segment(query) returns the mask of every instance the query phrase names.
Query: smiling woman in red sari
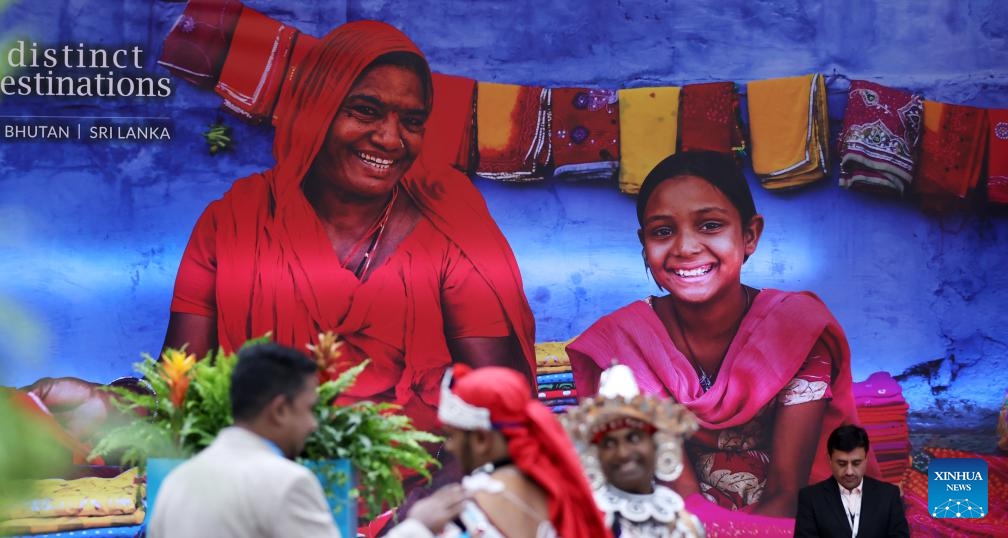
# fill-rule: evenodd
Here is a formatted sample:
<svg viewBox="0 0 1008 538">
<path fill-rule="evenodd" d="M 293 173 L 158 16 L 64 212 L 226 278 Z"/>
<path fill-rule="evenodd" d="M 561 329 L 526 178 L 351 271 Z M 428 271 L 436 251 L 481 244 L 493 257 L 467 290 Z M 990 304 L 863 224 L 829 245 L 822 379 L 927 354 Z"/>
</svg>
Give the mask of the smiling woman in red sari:
<svg viewBox="0 0 1008 538">
<path fill-rule="evenodd" d="M 346 24 L 333 31 L 310 52 L 282 94 L 276 110 L 275 167 L 237 181 L 222 198 L 210 204 L 197 223 L 179 266 L 165 346 L 185 345 L 199 356 L 218 345 L 230 352 L 248 339 L 271 332 L 275 341 L 304 350 L 322 330 L 337 333 L 345 340 L 344 357 L 349 365 L 369 357 L 373 362 L 344 397 L 344 402 L 365 399 L 400 403 L 419 429 L 435 429 L 438 384 L 446 367 L 457 361 L 473 366 L 498 365 L 514 368 L 532 380 L 534 325 L 513 254 L 471 181 L 445 163 L 441 168 L 417 159 L 423 146 L 439 143 L 424 137 L 425 123 L 434 99 L 429 68 L 418 48 L 401 32 L 381 22 L 365 21 Z"/>
</svg>

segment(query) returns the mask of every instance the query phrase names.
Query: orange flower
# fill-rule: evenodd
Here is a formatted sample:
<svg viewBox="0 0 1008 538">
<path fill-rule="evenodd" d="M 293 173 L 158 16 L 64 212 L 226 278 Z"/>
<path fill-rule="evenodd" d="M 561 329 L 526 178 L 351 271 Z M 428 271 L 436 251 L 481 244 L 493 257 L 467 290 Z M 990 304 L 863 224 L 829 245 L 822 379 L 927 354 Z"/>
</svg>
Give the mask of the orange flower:
<svg viewBox="0 0 1008 538">
<path fill-rule="evenodd" d="M 171 391 L 170 398 L 173 405 L 177 408 L 182 406 L 191 378 L 189 373 L 195 364 L 196 358 L 194 354 L 186 354 L 184 350 L 167 349 L 162 354 L 162 376 L 166 381 Z"/>
<path fill-rule="evenodd" d="M 318 365 L 320 371 L 325 373 L 326 378 L 335 379 L 338 373 L 342 370 L 340 358 L 343 354 L 342 349 L 344 343 L 336 333 L 328 332 L 318 333 L 318 345 L 307 344 L 307 348 L 311 351 L 314 359 Z"/>
</svg>

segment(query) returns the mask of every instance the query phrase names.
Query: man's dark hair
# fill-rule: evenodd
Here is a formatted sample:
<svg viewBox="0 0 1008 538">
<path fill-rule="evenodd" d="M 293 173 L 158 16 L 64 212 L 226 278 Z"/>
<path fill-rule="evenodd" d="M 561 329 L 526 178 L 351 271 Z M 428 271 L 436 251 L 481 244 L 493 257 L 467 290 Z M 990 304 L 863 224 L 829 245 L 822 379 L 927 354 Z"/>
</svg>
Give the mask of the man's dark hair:
<svg viewBox="0 0 1008 538">
<path fill-rule="evenodd" d="M 305 387 L 306 379 L 317 374 L 317 365 L 303 354 L 291 348 L 271 343 L 263 343 L 249 346 L 239 351 L 236 365 L 231 377 L 230 397 L 233 417 L 235 421 L 254 419 L 278 395 L 282 395 L 291 400 Z"/>
<path fill-rule="evenodd" d="M 844 452 L 849 452 L 858 447 L 863 447 L 867 453 L 870 445 L 867 431 L 859 426 L 851 424 L 838 426 L 829 436 L 827 440 L 827 450 L 829 455 L 838 450 Z"/>
</svg>

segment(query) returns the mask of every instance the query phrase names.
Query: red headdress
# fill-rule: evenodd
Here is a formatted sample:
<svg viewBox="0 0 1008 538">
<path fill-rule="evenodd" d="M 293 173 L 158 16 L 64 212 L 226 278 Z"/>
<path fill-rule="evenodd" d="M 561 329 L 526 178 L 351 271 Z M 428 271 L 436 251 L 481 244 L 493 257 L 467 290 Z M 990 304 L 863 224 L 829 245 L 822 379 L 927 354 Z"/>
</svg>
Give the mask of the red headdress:
<svg viewBox="0 0 1008 538">
<path fill-rule="evenodd" d="M 438 417 L 447 425 L 470 430 L 484 429 L 500 431 L 507 440 L 510 457 L 518 468 L 545 490 L 548 496 L 550 520 L 560 536 L 568 538 L 610 536 L 579 462 L 575 449 L 560 423 L 548 408 L 535 399 L 528 383 L 523 376 L 511 369 L 499 367 L 484 367 L 469 372 L 459 378 L 449 390 L 450 377 L 446 375 Z"/>
</svg>

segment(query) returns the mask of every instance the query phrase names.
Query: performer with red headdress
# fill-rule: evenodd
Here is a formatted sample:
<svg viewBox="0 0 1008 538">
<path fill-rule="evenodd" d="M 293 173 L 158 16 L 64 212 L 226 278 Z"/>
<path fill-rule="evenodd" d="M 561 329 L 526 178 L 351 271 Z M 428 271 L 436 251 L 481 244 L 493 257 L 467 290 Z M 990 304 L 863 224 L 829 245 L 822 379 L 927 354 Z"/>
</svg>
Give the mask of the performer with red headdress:
<svg viewBox="0 0 1008 538">
<path fill-rule="evenodd" d="M 443 381 L 438 416 L 444 425 L 447 437 L 446 448 L 452 452 L 467 475 L 462 484 L 473 496 L 459 518 L 471 535 L 489 538 L 508 536 L 563 537 L 570 538 L 611 536 L 596 505 L 573 446 L 560 423 L 549 409 L 535 399 L 526 380 L 512 369 L 489 367 L 473 370 L 455 367 L 457 375 L 453 386 L 450 372 Z"/>
</svg>

